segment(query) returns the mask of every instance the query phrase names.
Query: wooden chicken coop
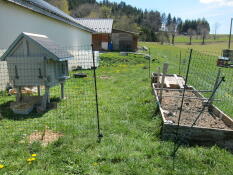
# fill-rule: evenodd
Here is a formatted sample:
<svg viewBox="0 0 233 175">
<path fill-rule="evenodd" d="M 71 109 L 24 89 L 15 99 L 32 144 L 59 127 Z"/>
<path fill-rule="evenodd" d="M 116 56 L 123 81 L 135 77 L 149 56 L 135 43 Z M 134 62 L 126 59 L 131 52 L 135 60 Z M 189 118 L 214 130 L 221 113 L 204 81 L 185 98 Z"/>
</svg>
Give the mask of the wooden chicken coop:
<svg viewBox="0 0 233 175">
<path fill-rule="evenodd" d="M 223 52 L 222 56 L 219 57 L 217 61 L 217 66 L 222 67 L 233 67 L 233 50 L 228 49 L 224 49 L 226 50 L 223 50 Z"/>
<path fill-rule="evenodd" d="M 46 109 L 46 105 L 50 102 L 50 88 L 59 84 L 61 84 L 61 97 L 64 98 L 64 83 L 67 78 L 68 80 L 68 61 L 74 57 L 59 46 L 53 41 L 48 38 L 47 36 L 43 35 L 28 33 L 21 33 L 17 38 L 11 45 L 1 58 L 1 61 L 6 61 L 8 70 L 10 84 L 17 90 L 17 95 L 16 102 L 10 106 L 12 106 L 12 110 L 16 113 L 22 114 L 26 114 L 30 113 L 36 104 L 38 111 L 43 111 Z M 25 98 L 22 94 L 22 87 L 37 87 L 38 91 L 38 96 L 36 97 L 34 96 Z M 44 95 L 41 96 L 41 88 L 44 88 Z M 22 107 L 24 105 L 25 109 Z"/>
</svg>

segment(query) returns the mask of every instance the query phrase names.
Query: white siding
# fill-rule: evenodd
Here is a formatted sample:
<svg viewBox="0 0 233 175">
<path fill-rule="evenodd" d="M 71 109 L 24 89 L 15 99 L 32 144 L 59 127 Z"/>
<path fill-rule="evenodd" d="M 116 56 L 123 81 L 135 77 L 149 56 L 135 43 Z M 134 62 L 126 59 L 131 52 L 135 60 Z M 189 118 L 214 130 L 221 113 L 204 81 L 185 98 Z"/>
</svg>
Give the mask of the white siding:
<svg viewBox="0 0 233 175">
<path fill-rule="evenodd" d="M 80 46 L 90 48 L 92 40 L 92 34 L 90 33 L 52 18 L 37 13 L 25 8 L 16 5 L 2 0 L 0 0 L 0 22 L 1 26 L 0 33 L 0 56 L 1 54 L 1 49 L 7 49 L 18 36 L 23 32 L 42 34 L 48 36 L 52 40 L 56 42 L 65 49 L 72 50 L 77 50 Z M 6 86 L 7 82 L 9 82 L 7 70 L 7 66 L 5 62 L 0 62 L 0 90 L 3 90 Z M 73 61 L 69 66 L 73 65 Z M 91 58 L 88 58 L 88 63 Z"/>
<path fill-rule="evenodd" d="M 80 46 L 84 46 L 85 45 L 90 46 L 92 41 L 92 34 L 85 31 L 72 26 L 60 21 L 48 17 L 11 3 L 0 0 L 0 19 L 1 29 L 0 36 L 1 40 L 0 41 L 0 48 L 8 48 L 10 45 L 16 38 L 20 33 L 25 32 L 43 34 L 48 36 L 52 40 L 58 43 L 63 47 Z"/>
</svg>

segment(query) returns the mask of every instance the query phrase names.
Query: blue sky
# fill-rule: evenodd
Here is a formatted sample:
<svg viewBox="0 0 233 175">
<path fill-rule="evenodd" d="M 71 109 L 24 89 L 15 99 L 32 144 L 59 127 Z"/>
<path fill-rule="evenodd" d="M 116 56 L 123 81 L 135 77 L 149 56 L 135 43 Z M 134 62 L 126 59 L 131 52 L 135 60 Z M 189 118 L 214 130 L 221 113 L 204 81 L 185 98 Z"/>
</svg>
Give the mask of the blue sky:
<svg viewBox="0 0 233 175">
<path fill-rule="evenodd" d="M 219 24 L 218 33 L 223 34 L 229 33 L 230 23 L 230 18 L 233 17 L 233 0 L 122 0 L 125 2 L 130 5 L 135 6 L 142 9 L 146 9 L 151 10 L 149 9 L 157 10 L 161 12 L 169 13 L 169 12 L 174 16 L 180 17 L 183 19 L 194 19 L 201 18 L 205 17 L 210 23 L 210 25 L 212 29 L 211 34 L 212 32 L 213 34 L 215 22 Z M 111 1 L 120 2 L 122 1 L 120 0 L 109 0 Z"/>
</svg>

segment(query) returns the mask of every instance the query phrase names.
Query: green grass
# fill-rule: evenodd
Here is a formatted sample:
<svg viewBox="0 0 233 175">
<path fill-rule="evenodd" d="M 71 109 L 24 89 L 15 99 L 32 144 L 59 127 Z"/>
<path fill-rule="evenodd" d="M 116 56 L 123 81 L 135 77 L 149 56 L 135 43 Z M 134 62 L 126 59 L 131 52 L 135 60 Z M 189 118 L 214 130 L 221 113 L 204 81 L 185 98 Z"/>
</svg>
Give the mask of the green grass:
<svg viewBox="0 0 233 175">
<path fill-rule="evenodd" d="M 190 175 L 203 174 L 212 175 L 232 175 L 233 158 L 232 154 L 224 150 L 214 146 L 210 148 L 200 147 L 181 147 L 178 153 L 175 166 L 175 171 L 172 171 L 172 157 L 170 156 L 174 143 L 161 141 L 160 136 L 161 120 L 159 115 L 155 113 L 156 109 L 155 99 L 151 92 L 150 81 L 148 78 L 148 61 L 141 57 L 130 55 L 124 58 L 119 56 L 117 52 L 101 55 L 104 65 L 97 70 L 98 80 L 98 85 L 100 100 L 100 108 L 101 126 L 104 137 L 101 143 L 96 143 L 96 128 L 95 109 L 92 72 L 86 71 L 90 78 L 80 79 L 70 79 L 66 84 L 66 100 L 59 102 L 58 108 L 49 111 L 43 115 L 33 114 L 24 118 L 17 116 L 12 117 L 12 114 L 5 104 L 8 102 L 14 100 L 14 97 L 6 96 L 1 96 L 0 101 L 1 109 L 3 109 L 3 118 L 0 122 L 0 164 L 4 164 L 6 168 L 0 169 L 0 174 L 25 175 L 35 175 L 39 174 L 48 175 L 81 174 L 87 175 L 104 174 L 114 174 L 141 175 L 145 174 L 158 175 L 166 175 L 173 174 L 180 175 L 185 174 Z M 26 141 L 27 135 L 37 130 L 42 131 L 46 125 L 50 129 L 64 134 L 64 136 L 54 143 L 46 147 L 42 147 L 39 143 L 30 144 Z M 36 161 L 29 165 L 26 161 L 32 153 L 38 154 Z M 60 88 L 56 87 L 52 91 L 52 97 L 58 97 Z M 152 70 L 156 70 L 160 63 L 156 61 L 152 63 Z M 160 62 L 168 60 L 164 52 L 164 57 L 160 58 Z M 154 57 L 158 50 L 152 47 Z M 108 77 L 110 79 L 101 79 L 100 76 Z"/>
<path fill-rule="evenodd" d="M 228 39 L 228 35 L 217 35 L 216 39 L 214 39 L 214 34 L 213 36 L 212 34 L 208 36 L 205 41 L 208 43 L 224 42 L 228 41 L 229 37 Z M 178 43 L 189 43 L 189 36 L 179 35 L 175 37 L 175 42 Z M 200 36 L 196 37 L 198 36 L 193 36 L 192 42 L 195 43 L 202 43 L 202 38 Z"/>
<path fill-rule="evenodd" d="M 221 52 L 215 52 L 217 49 L 217 47 L 221 47 L 221 45 L 216 45 L 216 47 L 211 47 L 214 45 L 211 44 L 198 47 L 190 47 L 194 49 L 192 56 L 192 60 L 189 78 L 189 84 L 200 90 L 211 90 L 213 87 L 219 67 L 216 66 L 217 59 L 221 54 Z M 181 65 L 180 74 L 185 76 L 190 51 L 187 47 L 183 46 L 184 47 L 167 45 L 162 45 L 155 43 L 141 43 L 141 45 L 145 45 L 151 48 L 151 53 L 152 51 L 153 56 L 160 60 L 161 63 L 165 62 L 169 62 L 169 72 L 173 74 L 179 74 L 180 54 L 181 52 Z M 232 86 L 233 76 L 232 78 L 233 72 L 233 68 L 221 68 L 222 76 L 223 74 L 227 80 L 222 84 L 217 93 L 216 98 L 222 100 L 214 103 L 227 114 L 233 118 L 233 109 L 232 105 L 233 101 Z"/>
</svg>

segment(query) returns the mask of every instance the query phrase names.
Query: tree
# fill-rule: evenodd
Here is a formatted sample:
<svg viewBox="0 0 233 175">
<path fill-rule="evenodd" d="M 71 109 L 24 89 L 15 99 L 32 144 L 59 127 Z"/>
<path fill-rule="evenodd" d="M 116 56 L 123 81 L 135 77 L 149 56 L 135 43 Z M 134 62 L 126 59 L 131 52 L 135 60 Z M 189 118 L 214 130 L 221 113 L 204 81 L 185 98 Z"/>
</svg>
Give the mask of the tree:
<svg viewBox="0 0 233 175">
<path fill-rule="evenodd" d="M 61 10 L 68 14 L 70 14 L 68 1 L 66 0 L 46 0 L 47 2 L 55 6 Z"/>
<path fill-rule="evenodd" d="M 177 21 L 175 17 L 174 17 L 171 23 L 167 28 L 168 28 L 168 32 L 171 34 L 172 38 L 172 44 L 174 45 L 176 33 L 177 31 Z"/>
<path fill-rule="evenodd" d="M 172 18 L 170 12 L 167 17 L 166 25 L 167 27 L 171 25 L 172 21 Z"/>
<path fill-rule="evenodd" d="M 205 43 L 205 40 L 209 33 L 209 30 L 207 26 L 203 24 L 199 24 L 199 26 L 198 26 L 202 39 L 202 45 L 206 44 Z"/>
<path fill-rule="evenodd" d="M 93 12 L 93 13 L 97 11 L 99 11 L 99 7 L 94 4 L 86 3 L 84 4 L 83 4 L 75 8 L 71 11 L 71 15 L 77 18 L 87 17 L 88 16 Z"/>
<path fill-rule="evenodd" d="M 114 24 L 114 28 L 128 31 L 135 32 L 139 32 L 139 30 L 140 30 L 138 25 L 137 24 L 133 22 L 132 18 L 131 18 L 127 16 L 123 16 L 118 19 L 116 19 Z"/>
<path fill-rule="evenodd" d="M 189 38 L 190 42 L 189 40 L 189 45 L 192 45 L 192 38 L 196 33 L 196 31 L 194 29 L 190 28 L 189 27 L 187 34 L 188 32 Z"/>
</svg>

